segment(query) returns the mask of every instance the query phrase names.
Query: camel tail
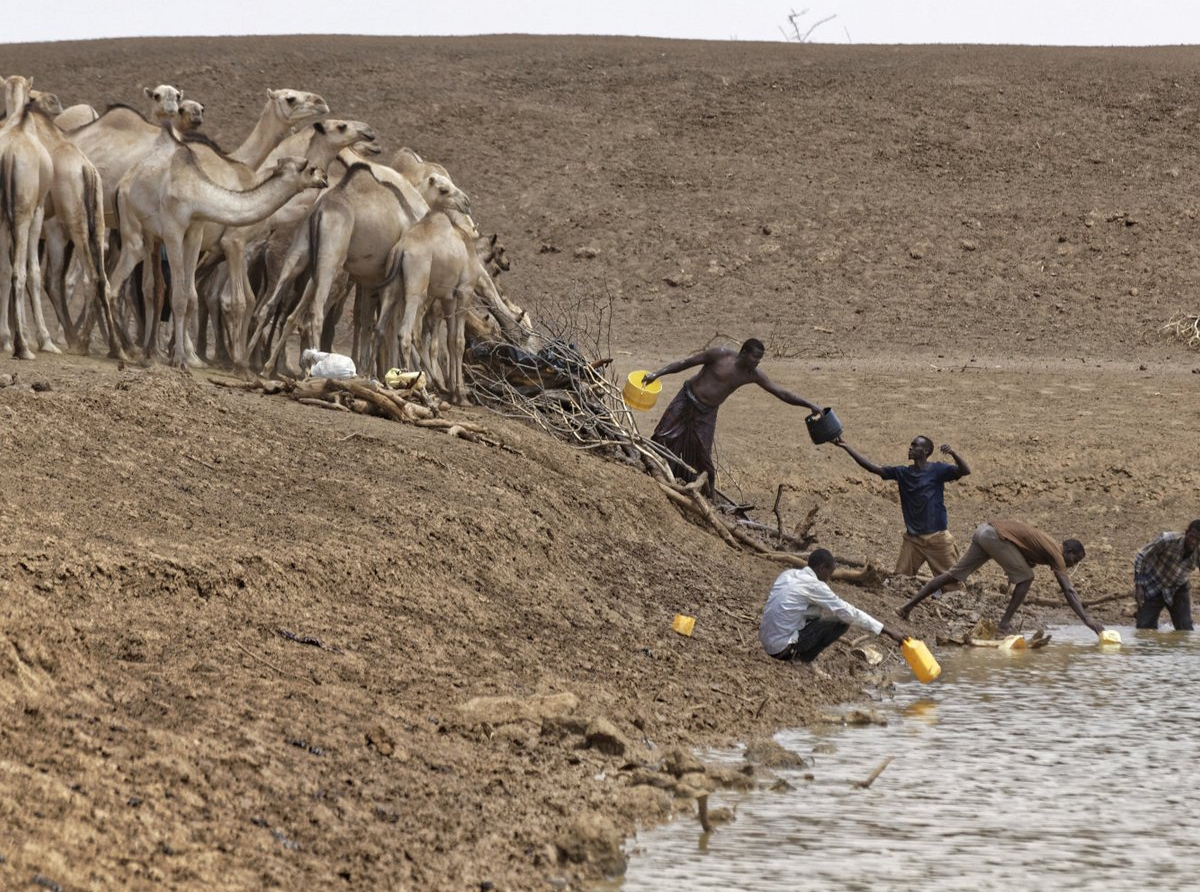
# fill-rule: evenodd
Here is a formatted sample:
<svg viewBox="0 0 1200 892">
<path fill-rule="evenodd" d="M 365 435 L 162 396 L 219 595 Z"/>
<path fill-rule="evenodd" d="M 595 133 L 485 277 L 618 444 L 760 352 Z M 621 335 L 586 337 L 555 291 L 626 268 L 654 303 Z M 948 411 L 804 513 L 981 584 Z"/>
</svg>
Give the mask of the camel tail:
<svg viewBox="0 0 1200 892">
<path fill-rule="evenodd" d="M 386 266 L 385 275 L 378 288 L 384 288 L 395 280 L 402 270 L 405 253 L 402 248 L 398 249 L 395 245 L 389 253 Z"/>
<path fill-rule="evenodd" d="M 16 181 L 16 168 L 14 155 L 6 151 L 0 158 L 0 201 L 2 205 L 0 211 L 6 224 L 10 230 L 15 226 Z M 12 242 L 15 246 L 15 238 Z"/>
<path fill-rule="evenodd" d="M 87 225 L 87 243 L 91 262 L 97 273 L 102 273 L 104 269 L 103 229 L 99 219 L 102 209 L 102 190 L 98 174 L 93 167 L 83 170 L 84 192 L 84 207 Z"/>
</svg>

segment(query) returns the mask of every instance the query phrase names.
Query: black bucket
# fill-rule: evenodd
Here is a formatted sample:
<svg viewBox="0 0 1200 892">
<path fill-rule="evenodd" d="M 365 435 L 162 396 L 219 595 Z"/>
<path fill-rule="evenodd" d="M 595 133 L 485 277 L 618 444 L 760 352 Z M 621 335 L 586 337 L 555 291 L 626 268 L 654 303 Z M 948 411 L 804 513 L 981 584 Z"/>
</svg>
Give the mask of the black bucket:
<svg viewBox="0 0 1200 892">
<path fill-rule="evenodd" d="M 806 425 L 812 442 L 819 445 L 830 442 L 841 435 L 843 431 L 842 425 L 831 408 L 827 407 L 820 412 L 814 412 L 806 418 Z"/>
</svg>

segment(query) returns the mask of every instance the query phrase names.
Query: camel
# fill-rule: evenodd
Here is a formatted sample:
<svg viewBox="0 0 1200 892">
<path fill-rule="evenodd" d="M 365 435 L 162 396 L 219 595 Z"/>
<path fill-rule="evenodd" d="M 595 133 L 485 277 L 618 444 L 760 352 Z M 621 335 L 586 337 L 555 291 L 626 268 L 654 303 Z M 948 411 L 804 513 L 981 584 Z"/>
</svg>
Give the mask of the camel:
<svg viewBox="0 0 1200 892">
<path fill-rule="evenodd" d="M 98 119 L 99 115 L 95 108 L 85 103 L 71 106 L 60 112 L 55 118 L 55 122 L 65 133 L 77 129 Z"/>
<path fill-rule="evenodd" d="M 29 111 L 31 81 L 21 76 L 13 76 L 2 79 L 7 117 L 0 131 L 0 253 L 3 257 L 0 268 L 0 351 L 13 351 L 19 359 L 33 359 L 34 355 L 27 342 L 27 328 L 24 310 L 27 286 L 34 303 L 35 317 L 41 314 L 41 280 L 37 252 L 44 212 L 43 205 L 53 179 L 53 166 L 50 154 L 38 138 Z M 14 332 L 9 325 L 9 305 L 15 305 Z M 45 322 L 41 319 L 39 329 L 45 330 Z"/>
<path fill-rule="evenodd" d="M 204 224 L 210 222 L 228 226 L 247 226 L 270 215 L 301 190 L 328 185 L 324 173 L 299 159 L 282 159 L 268 178 L 253 188 L 240 191 L 224 188 L 213 181 L 201 168 L 195 149 L 179 140 L 169 126 L 164 126 L 151 152 L 137 162 L 122 179 L 117 189 L 122 241 L 121 253 L 112 278 L 115 288 L 123 284 L 143 256 L 144 234 L 151 234 L 163 243 L 171 271 L 171 305 L 174 329 L 173 365 L 182 368 L 187 366 L 185 327 L 189 308 L 197 302 L 195 279 L 196 266 L 202 245 Z M 156 347 L 155 342 L 147 342 L 147 348 Z"/>
<path fill-rule="evenodd" d="M 324 99 L 317 94 L 286 89 L 278 90 L 268 90 L 268 99 L 253 130 L 242 144 L 229 155 L 230 159 L 244 164 L 251 169 L 258 169 L 274 148 L 296 128 L 328 115 L 330 110 Z"/>
<path fill-rule="evenodd" d="M 75 249 L 74 255 L 83 273 L 84 280 L 91 284 L 94 306 L 107 328 L 110 357 L 124 359 L 124 354 L 118 339 L 119 329 L 113 316 L 110 289 L 105 271 L 104 230 L 101 218 L 102 191 L 98 173 L 81 151 L 68 141 L 52 117 L 34 105 L 26 112 L 36 135 L 50 156 L 52 164 L 52 180 L 45 206 L 47 224 L 53 221 L 65 232 Z M 86 343 L 79 343 L 64 295 L 60 293 L 51 297 L 70 348 L 86 351 Z M 38 335 L 53 348 L 42 321 Z M 53 282 L 58 271 L 52 269 L 50 278 Z"/>
<path fill-rule="evenodd" d="M 462 362 L 465 345 L 465 320 L 469 301 L 484 270 L 476 251 L 477 234 L 455 216 L 471 214 L 463 193 L 455 187 L 448 187 L 439 192 L 426 216 L 403 235 L 390 253 L 389 262 L 393 264 L 374 331 L 376 350 L 385 345 L 390 348 L 393 339 L 387 336 L 395 327 L 394 313 L 398 298 L 402 297 L 404 311 L 399 330 L 400 357 L 404 368 L 417 369 L 414 333 L 419 323 L 429 332 L 435 327 L 427 317 L 431 309 L 446 325 L 445 388 L 453 401 L 461 404 L 466 398 Z M 422 337 L 421 358 L 426 372 L 433 378 L 436 373 L 431 357 L 430 337 Z"/>
<path fill-rule="evenodd" d="M 413 149 L 407 147 L 403 147 L 395 153 L 390 162 L 390 166 L 399 172 L 414 185 L 418 185 L 432 175 L 439 175 L 447 179 L 451 179 L 447 171 L 440 163 L 424 161 Z"/>
<path fill-rule="evenodd" d="M 185 99 L 180 101 L 177 115 L 175 119 L 175 126 L 177 131 L 183 134 L 196 131 L 202 126 L 205 108 L 203 104 L 195 100 Z"/>
</svg>

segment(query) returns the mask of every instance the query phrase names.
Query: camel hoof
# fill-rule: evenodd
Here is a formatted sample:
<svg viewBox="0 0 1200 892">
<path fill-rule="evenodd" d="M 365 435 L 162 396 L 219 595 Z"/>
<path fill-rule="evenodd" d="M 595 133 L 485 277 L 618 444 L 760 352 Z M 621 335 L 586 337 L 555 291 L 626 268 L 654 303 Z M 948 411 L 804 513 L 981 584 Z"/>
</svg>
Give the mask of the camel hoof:
<svg viewBox="0 0 1200 892">
<path fill-rule="evenodd" d="M 180 366 L 183 368 L 204 369 L 209 367 L 207 363 L 198 356 L 200 355 L 192 354 L 186 358 L 184 365 Z"/>
<path fill-rule="evenodd" d="M 85 356 L 89 354 L 89 348 L 87 344 L 82 342 L 77 342 L 75 343 L 69 343 L 67 346 L 66 351 L 69 355 L 80 356 Z M 112 356 L 111 352 L 109 355 Z"/>
<path fill-rule="evenodd" d="M 51 340 L 46 340 L 40 344 L 39 351 L 46 353 L 60 355 L 62 354 L 62 350 Z"/>
<path fill-rule="evenodd" d="M 36 358 L 35 354 L 28 347 L 23 347 L 14 353 L 16 359 L 31 361 Z"/>
</svg>

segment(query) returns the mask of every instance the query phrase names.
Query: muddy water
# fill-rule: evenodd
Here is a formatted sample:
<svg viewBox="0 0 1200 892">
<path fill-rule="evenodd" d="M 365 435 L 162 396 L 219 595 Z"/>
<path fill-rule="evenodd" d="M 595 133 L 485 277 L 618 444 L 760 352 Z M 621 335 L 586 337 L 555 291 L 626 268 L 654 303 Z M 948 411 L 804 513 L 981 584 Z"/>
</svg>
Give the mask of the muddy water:
<svg viewBox="0 0 1200 892">
<path fill-rule="evenodd" d="M 1200 800 L 1195 791 L 1200 755 L 1200 699 L 1192 681 L 1200 671 L 1200 634 L 1121 630 L 1124 646 L 1100 648 L 1091 632 L 1076 626 L 1053 629 L 1053 643 L 1041 650 L 1018 655 L 973 648 L 944 655 L 942 679 L 928 686 L 905 680 L 882 709 L 890 725 L 790 732 L 778 736 L 783 745 L 814 760 L 811 782 L 800 772 L 783 773 L 794 790 L 714 797 L 713 804 L 736 808 L 736 821 L 705 837 L 694 820 L 682 820 L 643 834 L 631 843 L 627 877 L 612 888 L 628 892 L 675 890 L 749 890 L 1014 889 L 1128 890 L 1200 888 Z M 853 786 L 889 755 L 895 759 L 868 790 Z M 737 752 L 707 755 L 740 760 Z"/>
</svg>

